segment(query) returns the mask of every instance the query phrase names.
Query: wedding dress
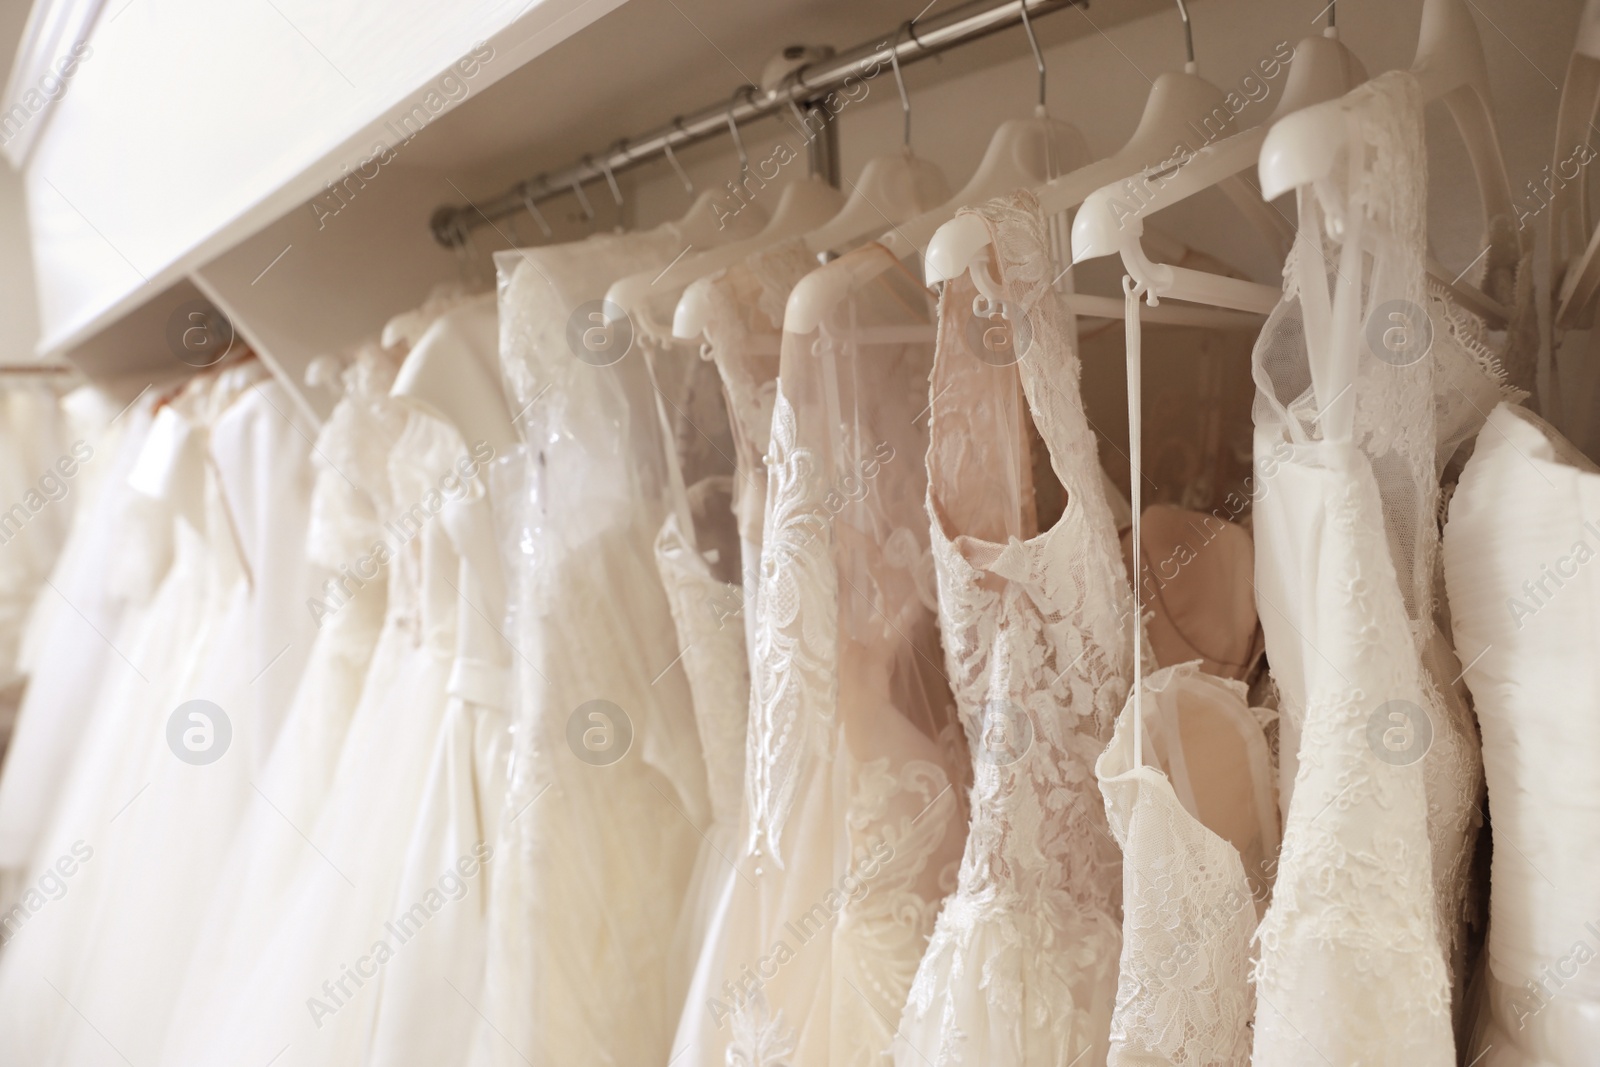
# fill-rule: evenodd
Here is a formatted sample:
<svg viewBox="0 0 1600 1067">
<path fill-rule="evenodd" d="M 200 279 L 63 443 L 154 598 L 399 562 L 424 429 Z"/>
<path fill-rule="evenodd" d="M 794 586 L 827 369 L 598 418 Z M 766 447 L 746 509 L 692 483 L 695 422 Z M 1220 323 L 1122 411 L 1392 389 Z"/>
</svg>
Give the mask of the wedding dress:
<svg viewBox="0 0 1600 1067">
<path fill-rule="evenodd" d="M 766 247 L 716 275 L 695 281 L 689 288 L 705 290 L 708 308 L 703 354 L 714 362 L 722 382 L 735 451 L 734 512 L 738 521 L 742 565 L 743 619 L 748 647 L 753 648 L 758 605 L 761 538 L 767 488 L 764 460 L 770 439 L 773 405 L 776 391 L 785 304 L 795 285 L 817 265 L 802 239 L 794 238 Z"/>
<path fill-rule="evenodd" d="M 13 384 L 0 391 L 0 544 L 5 550 L 0 556 L 0 689 L 12 686 L 26 674 L 20 653 L 32 606 L 59 553 L 78 499 L 55 466 L 59 458 L 69 459 L 65 413 L 56 392 L 43 382 Z M 0 732 L 8 728 L 10 723 L 0 721 Z"/>
<path fill-rule="evenodd" d="M 71 491 L 78 497 L 71 527 L 57 565 L 41 591 L 28 627 L 29 681 L 0 776 L 0 868 L 22 872 L 30 862 L 41 832 L 52 823 L 52 815 L 95 703 L 96 692 L 118 655 L 112 648 L 125 614 L 133 608 L 131 592 L 116 581 L 116 561 L 120 552 L 138 554 L 136 532 L 147 525 L 133 513 L 141 508 L 138 495 L 125 483 L 151 424 L 154 396 L 147 391 L 122 412 L 123 404 L 86 386 L 66 398 L 68 406 L 100 409 L 75 423 L 86 427 L 77 431 L 84 447 L 71 455 L 81 462 Z M 101 425 L 100 433 L 87 432 L 86 422 Z"/>
<path fill-rule="evenodd" d="M 447 702 L 446 686 L 456 643 L 458 556 L 437 510 L 449 485 L 477 466 L 454 430 L 429 415 L 412 413 L 387 459 L 394 508 L 368 558 L 389 566 L 388 614 L 324 800 L 314 823 L 297 827 L 307 844 L 267 926 L 263 950 L 246 974 L 222 994 L 209 1017 L 195 1022 L 193 1041 L 177 1043 L 162 1061 L 175 1067 L 278 1057 L 276 1066 L 356 1063 L 370 1027 L 384 968 L 447 903 L 436 891 L 398 915 L 393 909 L 407 843 L 416 821 L 434 744 Z M 333 610 L 351 610 L 343 597 Z"/>
<path fill-rule="evenodd" d="M 414 903 L 442 890 L 449 904 L 406 940 L 404 951 L 385 967 L 372 1031 L 362 1062 L 369 1067 L 428 1067 L 465 1063 L 478 1019 L 474 1005 L 480 996 L 488 944 L 489 865 L 505 792 L 505 772 L 510 740 L 511 644 L 504 631 L 507 587 L 491 507 L 513 457 L 497 456 L 440 517 L 459 556 L 457 644 L 447 688 L 450 700 L 436 738 L 419 813 L 407 844 L 393 912 L 400 922 Z M 507 417 L 500 388 L 497 310 L 494 294 L 486 294 L 445 313 L 417 342 L 407 360 L 444 358 L 461 392 L 475 401 L 450 415 L 463 435 Z M 395 393 L 424 408 L 431 402 L 414 383 L 402 383 Z M 474 453 L 490 447 L 485 439 L 473 441 Z"/>
<path fill-rule="evenodd" d="M 135 489 L 163 502 L 174 545 L 170 566 L 132 632 L 113 638 L 116 658 L 33 866 L 39 872 L 79 847 L 82 864 L 67 895 L 25 928 L 0 961 L 1 1008 L 24 1063 L 100 1063 L 121 1048 L 153 1059 L 189 947 L 195 932 L 192 915 L 204 902 L 252 768 L 254 721 L 245 690 L 259 667 L 234 651 L 253 638 L 267 600 L 252 598 L 246 574 L 251 550 L 263 550 L 266 542 L 242 539 L 230 503 L 247 493 L 278 494 L 292 513 L 296 456 L 304 460 L 304 441 L 280 416 L 265 455 L 239 447 L 257 424 L 265 371 L 252 360 L 194 380 L 161 412 L 129 474 Z M 175 709 L 198 696 L 223 710 L 205 709 L 198 735 L 186 733 Z"/>
<path fill-rule="evenodd" d="M 386 395 L 395 371 L 392 357 L 374 350 L 360 353 L 343 375 L 343 393 L 317 437 L 309 459 L 315 470 L 307 534 L 307 557 L 334 577 L 299 609 L 314 618 L 318 629 L 306 668 L 269 759 L 253 787 L 210 904 L 199 919 L 199 930 L 163 1050 L 166 1061 L 180 1061 L 187 1050 L 218 1038 L 208 1027 L 272 943 L 273 925 L 299 864 L 310 847 L 301 829 L 316 826 L 350 721 L 378 647 L 385 649 L 376 662 L 392 666 L 399 633 L 392 624 L 385 630 L 386 587 L 371 552 L 384 533 L 382 519 L 393 511 L 387 464 L 406 417 Z"/>
<path fill-rule="evenodd" d="M 1108 1064 L 1117 1067 L 1156 1062 L 1177 1067 L 1242 1067 L 1249 1063 L 1255 998 L 1249 982 L 1250 946 L 1265 888 L 1250 878 L 1276 850 L 1277 815 L 1273 803 L 1267 745 L 1242 683 L 1212 676 L 1192 662 L 1160 669 L 1145 679 L 1141 701 L 1130 699 L 1096 768 L 1114 835 L 1123 849 L 1123 942 Z M 1142 759 L 1135 756 L 1133 715 L 1144 715 Z"/>
<path fill-rule="evenodd" d="M 938 658 L 932 569 L 923 514 L 926 380 L 932 357 L 931 307 L 926 292 L 883 246 L 874 244 L 849 254 L 870 278 L 810 333 L 785 332 L 772 416 L 746 761 L 744 837 L 680 1025 L 677 1064 L 760 1066 L 881 1064 L 899 1042 L 895 1027 L 941 900 L 953 886 L 964 821 L 957 792 L 962 755 Z"/>
<path fill-rule="evenodd" d="M 997 252 L 992 292 L 980 293 L 968 274 L 947 284 L 941 303 L 927 466 L 928 494 L 945 659 L 973 758 L 972 814 L 956 892 L 945 901 L 906 1005 L 895 1062 L 1008 1065 L 1103 1063 L 1116 981 L 1119 871 L 1092 771 L 1127 691 L 1132 661 L 1125 623 L 1130 595 L 1099 468 L 1095 440 L 1083 413 L 1069 319 L 1048 284 L 1054 274 L 1035 200 L 1026 193 L 981 207 Z M 1030 422 L 1040 436 L 1067 501 L 1059 518 L 1043 530 L 1035 500 Z"/>
<path fill-rule="evenodd" d="M 1285 269 L 1285 299 L 1269 319 L 1255 350 L 1257 597 L 1281 706 L 1280 799 L 1286 808 L 1284 841 L 1271 905 L 1257 933 L 1255 1065 L 1300 1064 L 1315 1053 L 1341 1063 L 1420 1065 L 1454 1063 L 1451 1009 L 1461 1007 L 1471 862 L 1482 785 L 1476 732 L 1457 680 L 1459 666 L 1435 615 L 1439 579 L 1437 509 L 1444 472 L 1503 390 L 1501 370 L 1471 321 L 1424 279 L 1424 162 L 1419 89 L 1409 73 L 1386 74 L 1324 106 L 1350 127 L 1350 147 L 1334 183 L 1300 191 L 1300 237 Z"/>
<path fill-rule="evenodd" d="M 595 236 L 583 242 L 500 253 L 501 358 L 508 399 L 523 438 L 524 489 L 510 505 L 517 553 L 509 574 L 516 693 L 510 778 L 496 836 L 489 894 L 489 953 L 471 1063 L 561 1065 L 666 1062 L 679 995 L 670 986 L 673 938 L 707 813 L 706 782 L 692 704 L 652 547 L 667 511 L 661 490 L 666 478 L 655 396 L 627 321 L 608 324 L 600 301 L 611 282 L 629 273 L 666 266 L 684 247 L 672 224 L 645 233 Z"/>
<path fill-rule="evenodd" d="M 705 760 L 710 814 L 688 889 L 672 956 L 683 972 L 673 979 L 685 989 L 706 938 L 725 881 L 734 875 L 728 859 L 737 853 L 743 790 L 745 745 L 750 689 L 749 666 L 743 628 L 739 623 L 740 585 L 728 579 L 736 576 L 739 536 L 732 521 L 733 480 L 724 477 L 704 480 L 688 489 L 681 508 L 668 516 L 655 543 L 656 561 L 673 615 Z M 691 523 L 694 540 L 684 530 Z"/>
<path fill-rule="evenodd" d="M 1481 1067 L 1543 1067 L 1590 1062 L 1600 1044 L 1600 982 L 1592 962 L 1600 952 L 1600 922 L 1593 907 L 1600 857 L 1596 844 L 1600 807 L 1593 770 L 1600 729 L 1592 708 L 1597 679 L 1594 605 L 1600 600 L 1593 560 L 1600 551 L 1600 470 L 1545 423 L 1519 407 L 1502 404 L 1495 408 L 1451 500 L 1444 536 L 1445 570 L 1454 629 L 1483 735 L 1494 845 L 1482 1016 L 1465 1055 Z"/>
</svg>

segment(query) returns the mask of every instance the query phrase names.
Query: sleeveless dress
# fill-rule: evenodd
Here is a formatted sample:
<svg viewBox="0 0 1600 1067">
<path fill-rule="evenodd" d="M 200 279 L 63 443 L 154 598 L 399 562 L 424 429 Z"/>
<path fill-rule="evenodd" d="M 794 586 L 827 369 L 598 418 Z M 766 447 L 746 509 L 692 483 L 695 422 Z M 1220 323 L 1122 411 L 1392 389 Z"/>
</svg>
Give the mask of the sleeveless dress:
<svg viewBox="0 0 1600 1067">
<path fill-rule="evenodd" d="M 1277 844 L 1268 750 L 1242 683 L 1209 675 L 1192 662 L 1160 669 L 1144 679 L 1142 701 L 1130 700 L 1119 719 L 1112 741 L 1095 765 L 1113 832 L 1123 849 L 1123 942 L 1108 1065 L 1120 1067 L 1156 1062 L 1180 1067 L 1243 1067 L 1250 1062 L 1254 996 L 1249 981 L 1251 943 L 1264 890 L 1250 879 Z M 1136 761 L 1132 716 L 1143 713 L 1144 758 Z M 1203 734 L 1208 763 L 1184 751 Z M 1213 796 L 1196 796 L 1196 787 L 1208 777 Z"/>
<path fill-rule="evenodd" d="M 1494 843 L 1489 934 L 1479 1027 L 1464 1055 L 1484 1067 L 1543 1067 L 1591 1061 L 1600 1043 L 1600 982 L 1592 962 L 1600 953 L 1600 927 L 1595 904 L 1600 878 L 1600 793 L 1593 773 L 1600 733 L 1594 706 L 1597 678 L 1595 606 L 1600 600 L 1595 559 L 1600 553 L 1600 470 L 1540 420 L 1516 406 L 1495 407 L 1451 501 L 1444 537 L 1445 572 L 1455 633 L 1483 735 Z"/>
<path fill-rule="evenodd" d="M 1302 1063 L 1314 1050 L 1336 1062 L 1419 1065 L 1454 1063 L 1453 1009 L 1462 1009 L 1467 925 L 1477 903 L 1467 895 L 1482 785 L 1479 744 L 1438 603 L 1438 507 L 1442 480 L 1505 387 L 1497 359 L 1482 343 L 1478 328 L 1425 279 L 1425 174 L 1419 89 L 1410 74 L 1394 71 L 1322 106 L 1351 128 L 1351 149 L 1335 183 L 1301 191 L 1301 235 L 1285 269 L 1286 297 L 1268 320 L 1255 350 L 1257 598 L 1281 703 L 1280 798 L 1287 811 L 1272 903 L 1258 931 L 1256 1065 Z M 1326 255 L 1324 233 L 1338 235 Z"/>
<path fill-rule="evenodd" d="M 275 923 L 299 864 L 312 848 L 302 833 L 315 825 L 327 796 L 345 737 L 371 664 L 388 671 L 400 649 L 392 622 L 386 627 L 387 575 L 370 553 L 383 535 L 382 517 L 392 513 L 388 468 L 390 453 L 405 424 L 405 414 L 386 396 L 395 374 L 393 358 L 376 350 L 361 353 L 344 374 L 344 392 L 317 436 L 310 458 L 315 474 L 307 536 L 307 557 L 333 576 L 298 608 L 317 622 L 316 642 L 274 748 L 253 788 L 208 909 L 199 920 L 200 931 L 170 1023 L 163 1056 L 180 1062 L 189 1050 L 219 1036 L 211 1029 L 228 998 L 272 945 Z"/>
<path fill-rule="evenodd" d="M 973 759 L 972 813 L 956 892 L 945 902 L 906 1006 L 895 1063 L 1027 1065 L 1103 1062 L 1116 980 L 1119 868 L 1092 772 L 1128 686 L 1132 658 L 1124 627 L 1130 595 L 1091 433 L 1083 412 L 1069 322 L 1048 285 L 1053 272 L 1036 203 L 1027 193 L 979 208 L 997 251 L 995 295 L 980 294 L 968 274 L 947 284 L 941 303 L 927 467 L 928 495 L 945 659 Z M 1032 418 L 1067 500 L 1057 522 L 1040 532 L 1027 422 Z"/>
<path fill-rule="evenodd" d="M 470 1063 L 589 1065 L 666 1062 L 679 1003 L 671 987 L 672 944 L 709 805 L 694 712 L 652 546 L 667 512 L 662 492 L 666 477 L 655 399 L 641 354 L 604 329 L 599 302 L 611 283 L 625 274 L 665 265 L 684 248 L 673 225 L 641 234 L 600 235 L 578 243 L 500 253 L 500 355 L 508 399 L 523 440 L 523 490 L 509 504 L 517 553 L 508 572 L 515 641 L 512 763 L 491 866 L 488 963 Z"/>
<path fill-rule="evenodd" d="M 688 489 L 683 513 L 669 514 L 655 542 L 656 563 L 671 606 L 705 760 L 710 812 L 686 898 L 672 955 L 682 972 L 674 977 L 680 989 L 686 989 L 711 925 L 727 879 L 735 876 L 731 860 L 737 853 L 743 790 L 745 744 L 750 688 L 748 654 L 739 617 L 740 585 L 726 579 L 736 576 L 738 537 L 730 505 L 734 490 L 731 478 L 706 479 Z M 685 535 L 682 514 L 687 514 L 699 537 L 695 542 Z"/>
</svg>

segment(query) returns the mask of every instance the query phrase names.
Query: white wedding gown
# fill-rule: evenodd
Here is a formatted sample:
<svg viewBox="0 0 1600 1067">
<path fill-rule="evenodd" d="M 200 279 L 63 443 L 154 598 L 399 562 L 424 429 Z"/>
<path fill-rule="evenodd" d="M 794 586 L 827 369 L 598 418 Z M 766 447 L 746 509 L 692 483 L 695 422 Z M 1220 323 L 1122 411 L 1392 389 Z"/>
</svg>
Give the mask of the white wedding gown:
<svg viewBox="0 0 1600 1067">
<path fill-rule="evenodd" d="M 150 435 L 132 474 L 135 484 L 164 498 L 176 520 L 174 561 L 144 620 L 142 636 L 128 645 L 128 672 L 104 688 L 91 730 L 105 733 L 81 747 L 54 824 L 44 837 L 38 865 L 49 865 L 78 838 L 93 852 L 61 903 L 7 953 L 0 970 L 6 1012 L 38 1006 L 24 1024 L 9 1025 L 32 1063 L 99 1064 L 131 1055 L 154 1061 L 197 929 L 195 915 L 206 905 L 254 773 L 264 728 L 250 686 L 271 665 L 255 661 L 255 650 L 269 632 L 280 648 L 279 664 L 293 677 L 304 661 L 311 621 L 282 613 L 280 598 L 302 599 L 307 587 L 292 578 L 295 562 L 269 558 L 275 553 L 301 559 L 298 544 L 276 545 L 262 516 L 267 505 L 282 507 L 289 529 L 304 511 L 306 439 L 276 411 L 288 398 L 253 361 L 195 381 L 163 412 L 170 435 Z M 211 721 L 220 756 L 196 763 L 178 758 L 170 730 L 175 708 L 195 698 L 220 706 L 230 728 Z M 250 575 L 271 573 L 276 584 L 253 588 Z"/>
<path fill-rule="evenodd" d="M 85 386 L 64 400 L 68 406 L 99 409 L 74 424 L 100 424 L 100 433 L 77 431 L 87 450 L 70 491 L 77 495 L 72 525 L 56 566 L 36 600 L 25 643 L 30 676 L 0 776 L 0 868 L 21 874 L 31 862 L 39 836 L 52 821 L 52 814 L 95 702 L 96 691 L 117 658 L 111 644 L 135 598 L 116 572 L 120 553 L 138 554 L 136 531 L 146 527 L 133 512 L 141 510 L 140 497 L 127 484 L 127 476 L 149 430 L 155 397 L 148 391 L 123 412 L 124 404 Z"/>
<path fill-rule="evenodd" d="M 744 837 L 682 1015 L 674 1063 L 702 1067 L 883 1063 L 897 1043 L 897 1021 L 941 899 L 952 889 L 965 819 L 957 794 L 963 756 L 939 663 L 924 509 L 926 380 L 932 357 L 932 310 L 925 290 L 881 244 L 850 252 L 859 277 L 870 277 L 817 330 L 783 334 L 780 381 L 774 396 L 752 662 L 751 717 L 747 742 Z"/>
<path fill-rule="evenodd" d="M 1120 869 L 1093 773 L 1131 678 L 1130 593 L 1091 431 L 1083 413 L 1070 321 L 1050 287 L 1052 266 L 1036 201 L 1020 193 L 977 209 L 994 238 L 999 292 L 1009 315 L 1005 347 L 973 349 L 969 338 L 996 325 L 974 315 L 975 285 L 967 274 L 949 283 L 943 293 L 934 373 L 928 495 L 945 660 L 973 758 L 972 813 L 956 892 L 945 901 L 905 1009 L 894 1061 L 900 1067 L 925 1062 L 1028 1066 L 1104 1061 L 1116 983 Z M 1036 504 L 1030 423 L 1068 500 L 1059 518 L 1045 527 Z"/>
<path fill-rule="evenodd" d="M 640 351 L 592 352 L 582 343 L 605 329 L 584 315 L 622 275 L 668 264 L 684 247 L 671 224 L 646 233 L 597 236 L 578 243 L 500 253 L 501 358 L 509 402 L 523 438 L 523 490 L 511 506 L 517 555 L 509 571 L 515 678 L 511 776 L 493 845 L 488 959 L 471 1063 L 546 1066 L 665 1063 L 682 992 L 671 987 L 673 940 L 709 807 L 693 708 L 652 547 L 667 511 L 661 488 L 667 479 L 654 399 Z"/>
<path fill-rule="evenodd" d="M 405 424 L 405 416 L 387 396 L 395 371 L 392 357 L 371 350 L 362 353 L 344 374 L 344 392 L 317 437 L 310 458 L 315 471 L 307 536 L 307 557 L 335 578 L 315 595 L 318 629 L 306 668 L 271 754 L 252 791 L 209 905 L 198 919 L 200 931 L 173 1014 L 163 1055 L 166 1062 L 181 1062 L 190 1050 L 219 1039 L 214 1027 L 228 1000 L 273 943 L 274 925 L 299 865 L 311 848 L 302 833 L 317 824 L 348 729 L 377 647 L 394 650 L 395 630 L 385 630 L 386 575 L 366 559 L 383 532 L 382 519 L 393 512 L 388 470 L 390 453 Z"/>
<path fill-rule="evenodd" d="M 456 646 L 458 558 L 441 518 L 420 515 L 467 454 L 457 434 L 440 420 L 413 413 L 387 459 L 396 513 L 384 521 L 382 534 L 390 575 L 386 622 L 345 737 L 326 798 L 314 824 L 298 827 L 308 843 L 268 925 L 262 951 L 247 974 L 225 991 L 207 1019 L 196 1020 L 195 1041 L 170 1048 L 163 1062 L 173 1067 L 278 1057 L 276 1066 L 356 1063 L 370 1029 L 384 966 L 400 952 L 415 928 L 390 929 L 402 917 L 393 910 L 408 840 L 416 821 L 433 749 L 447 701 L 446 685 Z M 425 924 L 445 901 L 427 898 Z"/>
<path fill-rule="evenodd" d="M 1457 680 L 1460 668 L 1436 617 L 1439 484 L 1459 447 L 1502 393 L 1500 368 L 1471 323 L 1424 279 L 1425 170 L 1419 89 L 1409 73 L 1388 73 L 1321 107 L 1350 127 L 1353 158 L 1340 161 L 1337 182 L 1300 191 L 1300 235 L 1285 272 L 1287 291 L 1256 344 L 1257 594 L 1272 670 L 1282 698 L 1280 794 L 1286 808 L 1284 840 L 1273 899 L 1257 935 L 1255 1065 L 1301 1064 L 1318 1054 L 1336 1063 L 1419 1065 L 1455 1063 L 1452 1009 L 1461 1007 L 1471 862 L 1482 786 L 1476 730 Z M 1373 319 L 1406 326 L 1365 336 L 1361 325 Z"/>
<path fill-rule="evenodd" d="M 1600 980 L 1592 961 L 1600 954 L 1600 914 L 1595 905 L 1600 881 L 1600 789 L 1594 771 L 1600 740 L 1594 695 L 1600 691 L 1595 604 L 1600 603 L 1600 470 L 1547 425 L 1518 406 L 1495 407 L 1451 501 L 1444 537 L 1445 572 L 1455 632 L 1483 735 L 1494 841 L 1490 917 L 1479 1026 L 1464 1054 L 1476 1067 L 1553 1067 L 1592 1062 L 1600 1045 Z"/>
</svg>

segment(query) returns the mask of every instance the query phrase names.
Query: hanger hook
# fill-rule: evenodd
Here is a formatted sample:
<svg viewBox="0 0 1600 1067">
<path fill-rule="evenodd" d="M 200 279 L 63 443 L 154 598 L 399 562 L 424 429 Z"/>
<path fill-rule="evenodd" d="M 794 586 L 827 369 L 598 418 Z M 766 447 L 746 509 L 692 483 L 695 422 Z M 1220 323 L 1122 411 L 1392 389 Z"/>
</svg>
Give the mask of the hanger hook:
<svg viewBox="0 0 1600 1067">
<path fill-rule="evenodd" d="M 602 158 L 601 166 L 603 170 L 615 203 L 620 208 L 623 204 L 623 198 L 613 173 L 613 169 L 609 161 L 609 157 L 612 152 L 625 150 L 627 140 L 623 137 L 613 144 Z"/>
<path fill-rule="evenodd" d="M 695 187 L 682 166 L 676 158 L 670 137 L 664 143 L 664 152 L 668 160 L 684 187 L 688 196 L 692 199 L 695 194 Z M 681 134 L 687 135 L 684 130 L 681 116 L 675 116 L 673 120 L 674 129 Z"/>
<path fill-rule="evenodd" d="M 1328 18 L 1327 25 L 1330 29 L 1336 27 L 1337 0 L 1331 0 L 1328 7 Z"/>
<path fill-rule="evenodd" d="M 799 76 L 804 68 L 800 68 L 783 77 L 776 91 L 784 95 L 797 125 L 796 132 L 809 143 L 813 136 L 805 109 L 796 98 Z M 808 176 L 813 178 L 820 177 L 818 154 L 814 151 L 808 151 Z"/>
<path fill-rule="evenodd" d="M 553 231 L 537 205 L 534 192 L 529 183 L 524 182 L 521 189 L 522 200 L 525 207 L 535 220 L 547 240 L 553 236 Z M 535 179 L 542 191 L 548 188 L 545 174 L 541 174 Z"/>
<path fill-rule="evenodd" d="M 592 206 L 582 188 L 581 184 L 575 172 L 571 182 L 571 188 L 583 209 L 589 223 L 594 223 L 596 217 Z M 582 162 L 592 167 L 592 157 L 587 155 L 583 157 Z"/>
<path fill-rule="evenodd" d="M 1046 68 L 1040 47 L 1037 41 L 1028 11 L 1028 0 L 1022 0 L 1020 7 L 1021 20 L 1034 56 L 1038 72 L 1038 105 L 1041 115 L 1044 111 L 1046 102 Z"/>
<path fill-rule="evenodd" d="M 726 119 L 730 134 L 737 150 L 740 162 L 740 177 L 741 183 L 749 170 L 749 157 L 733 114 L 734 109 L 741 96 L 753 91 L 754 87 L 746 84 L 735 90 L 730 99 L 726 114 Z"/>
<path fill-rule="evenodd" d="M 902 34 L 912 28 L 912 21 L 908 20 L 896 30 L 890 49 L 892 67 L 903 110 L 904 122 L 903 140 L 905 149 L 910 151 L 911 141 L 911 111 L 908 94 L 903 79 L 898 54 L 898 48 Z"/>
<path fill-rule="evenodd" d="M 1188 64 L 1195 64 L 1195 56 L 1191 19 L 1184 0 L 1176 0 L 1177 5 L 1184 28 L 1186 52 L 1186 59 Z"/>
</svg>

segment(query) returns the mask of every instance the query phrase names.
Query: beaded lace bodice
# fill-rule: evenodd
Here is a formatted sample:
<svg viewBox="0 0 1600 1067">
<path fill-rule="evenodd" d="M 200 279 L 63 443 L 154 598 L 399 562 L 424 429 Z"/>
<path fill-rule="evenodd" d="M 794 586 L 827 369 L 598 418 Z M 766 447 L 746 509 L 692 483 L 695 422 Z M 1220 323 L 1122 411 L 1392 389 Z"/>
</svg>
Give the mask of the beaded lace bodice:
<svg viewBox="0 0 1600 1067">
<path fill-rule="evenodd" d="M 994 239 L 999 304 L 981 295 L 966 275 L 947 284 L 940 306 L 938 357 L 933 377 L 928 499 L 946 664 L 974 761 L 971 822 L 957 890 L 941 914 L 905 1013 L 912 1045 L 943 1063 L 1051 1063 L 1103 1047 L 1117 955 L 1120 866 L 1095 786 L 1093 767 L 1126 694 L 1132 659 L 1124 623 L 1131 599 L 1079 390 L 1079 370 L 1065 315 L 1050 288 L 1051 266 L 1036 205 L 1028 194 L 982 207 Z M 1030 412 L 1068 502 L 1055 526 L 1036 534 L 1027 423 Z M 1009 1023 L 1002 1038 L 968 1034 L 968 1017 L 983 1005 Z"/>
</svg>

